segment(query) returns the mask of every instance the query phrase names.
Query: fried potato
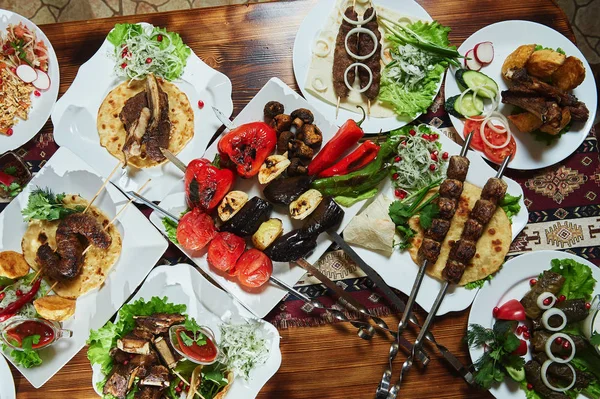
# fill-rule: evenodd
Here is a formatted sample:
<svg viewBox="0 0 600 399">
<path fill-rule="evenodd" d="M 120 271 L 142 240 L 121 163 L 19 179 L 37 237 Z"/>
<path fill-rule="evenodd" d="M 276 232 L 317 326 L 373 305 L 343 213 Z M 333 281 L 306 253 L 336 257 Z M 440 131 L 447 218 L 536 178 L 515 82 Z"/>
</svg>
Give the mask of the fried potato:
<svg viewBox="0 0 600 399">
<path fill-rule="evenodd" d="M 562 110 L 562 117 L 560 125 L 557 127 L 553 127 L 548 124 L 543 125 L 540 127 L 540 131 L 553 135 L 555 135 L 559 134 L 562 129 L 571 121 L 571 115 L 569 110 L 566 106 Z"/>
<path fill-rule="evenodd" d="M 542 50 L 534 51 L 529 58 L 526 64 L 527 72 L 531 75 L 543 79 L 550 78 L 555 71 L 562 65 L 563 65 L 566 59 L 565 55 L 549 49 L 544 49 Z"/>
<path fill-rule="evenodd" d="M 521 132 L 525 133 L 529 133 L 535 130 L 540 128 L 542 125 L 542 120 L 535 115 L 529 112 L 525 112 L 519 114 L 509 115 L 508 118 L 517 128 Z"/>
<path fill-rule="evenodd" d="M 510 69 L 517 68 L 523 68 L 534 51 L 535 47 L 535 44 L 531 44 L 527 45 L 522 45 L 520 46 L 510 54 L 508 55 L 503 64 L 501 71 L 504 78 L 507 78 L 507 73 Z"/>
<path fill-rule="evenodd" d="M 12 279 L 20 278 L 28 274 L 30 269 L 29 265 L 22 254 L 17 252 L 11 251 L 4 251 L 0 253 L 0 276 L 6 277 Z"/>
<path fill-rule="evenodd" d="M 585 78 L 586 71 L 582 61 L 578 58 L 573 56 L 568 56 L 565 61 L 552 75 L 552 84 L 561 90 L 566 91 L 572 90 L 581 84 Z"/>
<path fill-rule="evenodd" d="M 76 305 L 76 300 L 64 298 L 56 295 L 48 295 L 35 300 L 33 304 L 38 314 L 45 319 L 55 321 L 63 321 L 69 318 L 74 314 Z"/>
</svg>

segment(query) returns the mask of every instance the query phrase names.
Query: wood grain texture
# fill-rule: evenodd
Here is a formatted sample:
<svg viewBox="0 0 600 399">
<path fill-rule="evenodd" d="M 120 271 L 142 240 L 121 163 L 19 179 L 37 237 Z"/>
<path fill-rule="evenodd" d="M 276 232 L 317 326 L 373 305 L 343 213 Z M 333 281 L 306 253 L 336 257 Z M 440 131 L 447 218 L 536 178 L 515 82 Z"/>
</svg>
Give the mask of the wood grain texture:
<svg viewBox="0 0 600 399">
<path fill-rule="evenodd" d="M 133 22 L 146 21 L 180 33 L 185 41 L 203 60 L 229 77 L 233 85 L 234 116 L 238 113 L 270 78 L 276 76 L 297 90 L 292 68 L 292 51 L 295 34 L 301 22 L 317 0 L 298 1 L 223 7 L 108 19 L 46 25 L 41 27 L 52 42 L 59 60 L 61 76 L 60 96 L 64 93 L 73 80 L 79 67 L 96 52 L 110 29 L 118 22 Z M 259 398 L 288 398 L 292 399 L 325 398 L 372 398 L 377 384 L 385 367 L 390 340 L 382 335 L 369 342 L 358 339 L 352 327 L 338 324 L 312 328 L 294 328 L 281 331 L 282 367 L 260 393 Z M 574 41 L 574 37 L 565 15 L 552 0 L 443 0 L 418 0 L 420 4 L 436 19 L 453 28 L 449 38 L 457 46 L 476 30 L 495 22 L 511 19 L 535 21 L 554 28 Z M 440 359 L 430 347 L 433 359 L 425 372 L 416 366 L 407 378 L 402 393 L 402 398 L 490 398 L 490 394 L 469 389 Z M 13 368 L 18 398 L 96 398 L 91 383 L 91 371 L 84 349 L 41 389 L 36 390 Z M 468 312 L 438 318 L 433 329 L 438 340 L 442 342 L 465 363 L 469 362 L 467 349 L 462 340 L 466 327 Z M 391 326 L 398 323 L 397 315 L 384 318 Z M 53 129 L 49 121 L 43 131 L 48 133 Z M 399 370 L 403 356 L 399 356 L 395 368 Z M 419 315 L 423 320 L 425 314 L 420 310 Z"/>
</svg>

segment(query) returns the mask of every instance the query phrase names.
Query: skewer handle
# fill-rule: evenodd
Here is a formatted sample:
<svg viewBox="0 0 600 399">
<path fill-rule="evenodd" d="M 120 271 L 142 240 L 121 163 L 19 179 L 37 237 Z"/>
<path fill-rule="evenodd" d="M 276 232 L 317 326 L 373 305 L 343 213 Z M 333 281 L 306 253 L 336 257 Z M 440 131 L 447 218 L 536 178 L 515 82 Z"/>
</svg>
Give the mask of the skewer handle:
<svg viewBox="0 0 600 399">
<path fill-rule="evenodd" d="M 511 156 L 507 156 L 503 161 L 498 170 L 496 176 L 496 178 L 501 178 L 503 175 L 507 166 L 510 161 L 512 157 Z"/>
<path fill-rule="evenodd" d="M 465 157 L 469 149 L 470 143 L 475 132 L 473 131 L 471 131 L 467 136 L 463 145 L 461 149 L 460 155 L 461 157 Z"/>
</svg>

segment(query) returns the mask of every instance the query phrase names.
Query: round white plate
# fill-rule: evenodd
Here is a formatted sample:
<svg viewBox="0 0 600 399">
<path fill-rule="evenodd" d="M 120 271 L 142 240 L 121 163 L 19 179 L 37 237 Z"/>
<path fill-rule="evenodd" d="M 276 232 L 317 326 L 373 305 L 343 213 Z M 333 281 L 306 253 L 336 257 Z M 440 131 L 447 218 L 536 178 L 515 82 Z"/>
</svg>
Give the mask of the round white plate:
<svg viewBox="0 0 600 399">
<path fill-rule="evenodd" d="M 377 252 L 353 245 L 354 250 L 381 275 L 387 284 L 403 292 L 408 295 L 411 291 L 419 267 L 414 263 L 408 251 L 394 250 L 393 254 L 389 257 Z M 469 290 L 463 287 L 453 285 L 449 290 L 436 315 L 441 315 L 454 311 L 461 311 L 469 307 L 477 293 L 476 289 Z M 466 154 L 471 163 L 466 181 L 482 188 L 488 179 L 496 174 L 495 170 L 490 167 L 475 151 L 470 151 Z M 523 230 L 528 220 L 528 211 L 523 201 L 524 197 L 521 186 L 513 180 L 505 177 L 504 180 L 508 186 L 507 192 L 512 195 L 521 197 L 520 203 L 521 209 L 519 213 L 513 216 L 512 225 L 512 241 Z M 425 274 L 416 302 L 426 311 L 430 311 L 436 296 L 442 286 L 442 282 Z M 461 147 L 445 135 L 441 133 L 440 140 L 443 150 L 451 155 L 460 154 Z M 387 179 L 386 184 L 380 193 L 390 199 L 395 199 L 390 179 Z"/>
<path fill-rule="evenodd" d="M 22 23 L 36 32 L 37 38 L 43 41 L 47 45 L 49 59 L 48 72 L 51 82 L 50 88 L 45 91 L 41 91 L 41 97 L 35 97 L 32 93 L 32 106 L 27 120 L 20 120 L 13 128 L 13 136 L 0 135 L 0 154 L 15 149 L 26 143 L 40 131 L 50 116 L 58 95 L 60 78 L 59 73 L 59 67 L 55 52 L 50 42 L 42 30 L 26 18 L 10 11 L 0 9 L 0 31 L 4 35 L 8 25 L 16 25 Z"/>
<path fill-rule="evenodd" d="M 293 51 L 293 66 L 296 82 L 307 101 L 320 110 L 327 119 L 340 125 L 349 119 L 360 119 L 360 114 L 341 108 L 336 119 L 336 106 L 317 97 L 310 93 L 304 88 L 312 57 L 312 50 L 313 44 L 321 29 L 329 17 L 335 5 L 337 0 L 322 0 L 317 3 L 305 18 L 300 27 L 295 39 Z M 394 10 L 408 16 L 426 21 L 432 21 L 431 16 L 418 4 L 412 0 L 378 0 L 377 5 Z M 411 122 L 412 118 L 404 118 L 400 119 L 394 116 L 386 118 L 367 118 L 361 126 L 365 132 L 370 133 L 387 132 L 401 127 Z"/>
<path fill-rule="evenodd" d="M 14 382 L 12 374 L 10 369 L 4 357 L 0 355 L 0 399 L 15 399 L 16 397 Z"/>
<path fill-rule="evenodd" d="M 490 65 L 483 67 L 480 71 L 496 81 L 501 91 L 509 89 L 501 74 L 501 67 L 506 57 L 520 45 L 533 43 L 556 49 L 560 47 L 564 50 L 567 56 L 577 56 L 583 63 L 586 70 L 586 76 L 584 82 L 572 91 L 572 94 L 585 103 L 590 112 L 590 116 L 586 122 L 574 122 L 569 131 L 549 146 L 544 142 L 536 141 L 533 134 L 519 132 L 512 123 L 510 127 L 517 144 L 517 150 L 513 160 L 507 166 L 512 169 L 529 170 L 544 168 L 561 161 L 573 153 L 582 143 L 592 127 L 595 117 L 597 105 L 597 97 L 596 86 L 591 68 L 583 55 L 575 45 L 567 38 L 553 29 L 537 23 L 519 20 L 513 20 L 493 24 L 479 30 L 462 43 L 458 50 L 463 55 L 478 43 L 485 41 L 492 41 L 494 48 L 494 60 Z M 446 75 L 445 90 L 445 98 L 447 98 L 461 93 L 454 75 L 456 68 L 452 67 Z M 464 126 L 463 120 L 450 115 L 452 123 L 458 132 L 462 134 Z M 514 106 L 500 103 L 499 110 L 503 115 L 509 115 Z M 483 153 L 479 152 L 481 156 L 487 159 Z"/>
<path fill-rule="evenodd" d="M 516 257 L 505 263 L 499 274 L 481 289 L 475 299 L 468 320 L 468 324 L 478 324 L 491 329 L 495 321 L 492 315 L 493 308 L 511 299 L 520 299 L 530 290 L 529 279 L 536 278 L 544 271 L 550 269 L 552 259 L 571 259 L 591 267 L 593 278 L 600 282 L 600 269 L 590 262 L 580 257 L 566 252 L 546 250 L 527 253 Z M 489 390 L 498 399 L 527 399 L 524 391 L 520 389 L 517 383 L 507 378 L 504 382 L 496 384 Z M 470 348 L 469 351 L 472 361 L 479 359 L 483 354 L 483 348 Z M 597 293 L 599 288 L 597 283 L 595 290 Z M 525 358 L 528 360 L 529 355 Z"/>
</svg>

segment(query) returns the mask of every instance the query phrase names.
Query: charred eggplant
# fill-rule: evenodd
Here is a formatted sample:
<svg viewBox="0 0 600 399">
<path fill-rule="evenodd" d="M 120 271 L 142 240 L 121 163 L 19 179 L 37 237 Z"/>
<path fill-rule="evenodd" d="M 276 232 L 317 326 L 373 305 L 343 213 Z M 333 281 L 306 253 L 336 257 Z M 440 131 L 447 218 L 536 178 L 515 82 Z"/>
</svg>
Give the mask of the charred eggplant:
<svg viewBox="0 0 600 399">
<path fill-rule="evenodd" d="M 283 262 L 290 262 L 305 257 L 314 250 L 317 244 L 316 240 L 317 235 L 309 233 L 303 229 L 298 229 L 291 231 L 275 240 L 264 252 L 272 261 Z"/>
<path fill-rule="evenodd" d="M 317 235 L 327 230 L 338 227 L 344 216 L 344 211 L 335 201 L 332 197 L 325 197 L 311 215 L 306 220 L 302 228 L 304 230 L 309 234 Z"/>
<path fill-rule="evenodd" d="M 299 197 L 303 193 L 309 189 L 312 182 L 313 178 L 309 176 L 295 176 L 295 177 L 276 179 L 265 186 L 263 193 L 266 199 L 271 203 L 288 205 Z"/>
<path fill-rule="evenodd" d="M 272 205 L 266 201 L 258 197 L 253 197 L 230 219 L 223 224 L 220 228 L 220 230 L 230 232 L 242 237 L 251 235 L 255 233 L 263 222 L 267 220 L 272 210 Z"/>
</svg>

